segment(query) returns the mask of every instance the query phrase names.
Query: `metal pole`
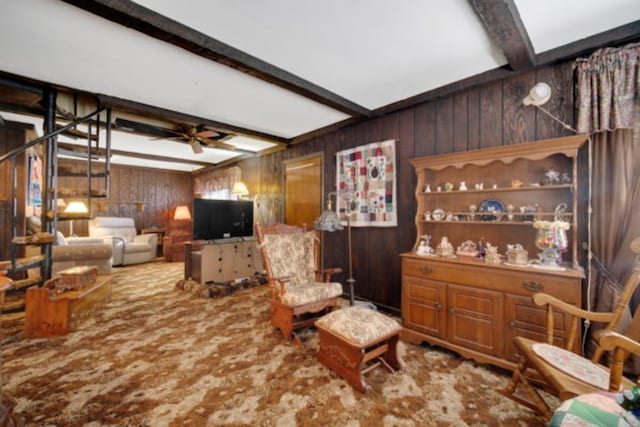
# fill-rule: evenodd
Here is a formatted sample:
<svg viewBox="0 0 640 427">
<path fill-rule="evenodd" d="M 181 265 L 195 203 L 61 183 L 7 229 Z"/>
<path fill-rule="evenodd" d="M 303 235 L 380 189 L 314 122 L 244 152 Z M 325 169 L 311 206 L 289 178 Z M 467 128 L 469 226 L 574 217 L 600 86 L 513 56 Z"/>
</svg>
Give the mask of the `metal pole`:
<svg viewBox="0 0 640 427">
<path fill-rule="evenodd" d="M 349 278 L 346 280 L 350 288 L 350 306 L 354 306 L 355 302 L 354 287 L 355 279 L 353 278 L 352 265 L 352 248 L 351 231 L 351 227 L 350 218 L 351 214 L 350 211 L 347 215 L 348 235 L 348 251 L 349 273 Z"/>
</svg>

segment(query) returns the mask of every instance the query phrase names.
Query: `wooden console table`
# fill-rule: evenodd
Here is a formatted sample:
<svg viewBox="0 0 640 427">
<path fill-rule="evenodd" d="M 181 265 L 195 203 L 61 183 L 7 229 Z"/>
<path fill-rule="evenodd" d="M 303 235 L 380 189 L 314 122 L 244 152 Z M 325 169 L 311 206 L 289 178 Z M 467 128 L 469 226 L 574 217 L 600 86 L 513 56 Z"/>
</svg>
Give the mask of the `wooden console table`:
<svg viewBox="0 0 640 427">
<path fill-rule="evenodd" d="M 56 293 L 45 287 L 40 288 L 36 287 L 27 289 L 25 298 L 26 312 L 24 335 L 27 338 L 44 338 L 62 336 L 77 328 L 82 321 L 92 315 L 95 310 L 110 300 L 111 292 L 111 276 L 98 276 L 94 282 L 79 290 L 73 290 L 60 293 Z"/>
<path fill-rule="evenodd" d="M 191 279 L 203 284 L 218 282 L 226 282 L 236 279 L 251 277 L 257 272 L 263 272 L 262 259 L 258 250 L 257 241 L 253 238 L 232 238 L 210 241 L 193 241 L 184 243 L 185 247 L 185 263 L 184 280 Z"/>
</svg>

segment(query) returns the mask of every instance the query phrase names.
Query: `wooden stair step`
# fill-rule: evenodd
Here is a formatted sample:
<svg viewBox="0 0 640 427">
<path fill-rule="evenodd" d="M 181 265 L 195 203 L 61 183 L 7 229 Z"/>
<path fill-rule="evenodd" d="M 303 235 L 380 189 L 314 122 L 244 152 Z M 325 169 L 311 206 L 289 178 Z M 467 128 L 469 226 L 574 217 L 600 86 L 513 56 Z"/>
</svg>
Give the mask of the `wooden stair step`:
<svg viewBox="0 0 640 427">
<path fill-rule="evenodd" d="M 14 280 L 12 284 L 14 286 L 6 293 L 8 294 L 6 298 L 9 298 L 9 295 L 14 293 L 17 291 L 22 291 L 27 288 L 41 284 L 43 280 L 41 276 L 32 277 L 24 279 Z"/>
<path fill-rule="evenodd" d="M 36 255 L 27 257 L 20 258 L 16 258 L 15 263 L 15 268 L 13 268 L 11 260 L 0 260 L 0 270 L 6 270 L 10 271 L 12 270 L 16 271 L 34 266 L 45 259 L 44 255 Z"/>
<path fill-rule="evenodd" d="M 11 334 L 23 331 L 25 322 L 25 312 L 17 312 L 15 313 L 8 313 L 0 314 L 0 331 L 2 335 Z"/>
<path fill-rule="evenodd" d="M 14 312 L 19 310 L 24 311 L 25 307 L 25 299 L 23 294 L 14 294 L 5 296 L 4 304 L 0 305 L 0 313 Z"/>
</svg>

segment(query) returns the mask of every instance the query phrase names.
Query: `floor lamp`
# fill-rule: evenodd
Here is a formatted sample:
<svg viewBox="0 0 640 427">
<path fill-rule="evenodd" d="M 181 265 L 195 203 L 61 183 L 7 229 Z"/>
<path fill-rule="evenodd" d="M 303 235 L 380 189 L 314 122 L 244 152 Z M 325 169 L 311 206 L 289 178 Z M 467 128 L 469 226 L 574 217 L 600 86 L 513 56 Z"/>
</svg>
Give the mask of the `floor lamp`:
<svg viewBox="0 0 640 427">
<path fill-rule="evenodd" d="M 332 208 L 331 196 L 341 197 L 343 193 L 332 192 L 328 194 L 326 204 L 326 209 L 322 212 L 321 216 L 316 219 L 314 228 L 317 230 L 332 232 L 339 230 L 343 230 L 344 228 L 338 215 Z M 352 272 L 352 256 L 351 233 L 351 226 L 350 219 L 351 213 L 350 209 L 347 209 L 347 218 L 348 260 L 349 276 L 346 281 L 349 285 L 350 299 L 350 304 L 352 307 L 355 303 L 354 287 L 355 281 Z M 351 200 L 347 194 L 343 197 L 347 199 L 347 203 L 350 207 Z"/>
</svg>

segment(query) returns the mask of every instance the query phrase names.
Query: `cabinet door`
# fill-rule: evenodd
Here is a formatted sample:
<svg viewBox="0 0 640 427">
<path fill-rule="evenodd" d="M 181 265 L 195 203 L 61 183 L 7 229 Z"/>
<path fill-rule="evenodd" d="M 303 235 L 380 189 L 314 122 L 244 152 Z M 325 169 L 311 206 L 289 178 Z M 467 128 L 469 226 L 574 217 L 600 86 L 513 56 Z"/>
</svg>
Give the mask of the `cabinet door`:
<svg viewBox="0 0 640 427">
<path fill-rule="evenodd" d="M 506 294 L 506 320 L 507 324 L 506 339 L 506 359 L 515 362 L 519 361 L 517 352 L 512 340 L 517 336 L 519 336 L 541 342 L 546 342 L 546 311 L 544 307 L 540 307 L 535 305 L 529 296 L 512 295 Z M 558 311 L 554 311 L 554 344 L 565 348 L 566 344 L 565 338 L 569 327 L 570 317 L 565 313 Z M 575 347 L 579 346 L 578 342 Z"/>
<path fill-rule="evenodd" d="M 504 297 L 502 293 L 463 286 L 449 285 L 447 302 L 448 306 L 448 332 L 449 342 L 488 354 L 502 356 L 504 352 L 503 342 L 504 338 Z"/>
<path fill-rule="evenodd" d="M 446 318 L 446 284 L 441 282 L 408 276 L 403 276 L 403 283 L 402 305 L 403 323 L 404 327 L 430 335 L 443 338 L 445 337 Z"/>
</svg>

